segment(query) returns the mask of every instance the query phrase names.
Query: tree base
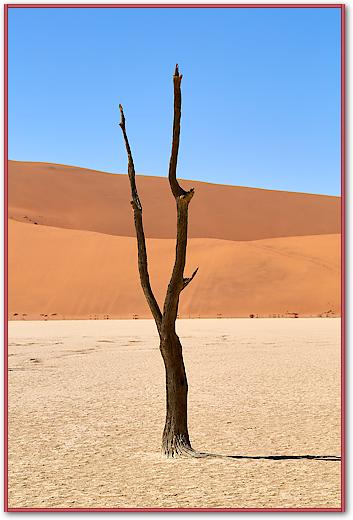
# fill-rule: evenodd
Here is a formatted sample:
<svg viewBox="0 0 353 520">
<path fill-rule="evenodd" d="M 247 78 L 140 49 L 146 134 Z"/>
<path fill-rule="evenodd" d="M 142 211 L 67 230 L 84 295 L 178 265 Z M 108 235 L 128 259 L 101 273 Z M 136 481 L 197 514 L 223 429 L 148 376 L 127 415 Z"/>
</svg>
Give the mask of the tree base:
<svg viewBox="0 0 353 520">
<path fill-rule="evenodd" d="M 187 434 L 178 434 L 171 437 L 164 437 L 162 444 L 162 454 L 168 458 L 180 458 L 185 457 L 200 458 L 217 457 L 217 455 L 203 452 L 199 452 L 193 449 L 190 442 L 189 438 Z"/>
<path fill-rule="evenodd" d="M 168 458 L 176 458 L 190 455 L 193 450 L 191 446 L 188 434 L 183 434 L 169 435 L 171 434 L 163 436 L 162 447 L 162 453 Z"/>
</svg>

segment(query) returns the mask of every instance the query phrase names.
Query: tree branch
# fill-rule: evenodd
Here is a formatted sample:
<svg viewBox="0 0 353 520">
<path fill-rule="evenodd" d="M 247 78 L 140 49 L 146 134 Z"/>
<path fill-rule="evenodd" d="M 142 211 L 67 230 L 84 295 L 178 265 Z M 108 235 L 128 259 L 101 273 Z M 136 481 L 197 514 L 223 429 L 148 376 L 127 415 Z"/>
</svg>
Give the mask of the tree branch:
<svg viewBox="0 0 353 520">
<path fill-rule="evenodd" d="M 186 288 L 187 286 L 193 279 L 196 275 L 197 273 L 199 268 L 197 268 L 193 273 L 191 277 L 189 278 L 183 278 L 183 285 L 182 290 Z"/>
<path fill-rule="evenodd" d="M 177 163 L 179 147 L 180 133 L 181 107 L 181 85 L 182 75 L 179 73 L 178 64 L 176 64 L 173 80 L 174 86 L 174 111 L 173 130 L 172 147 L 169 168 L 169 181 L 172 192 L 175 197 L 186 194 L 187 192 L 181 188 L 176 178 Z"/>
<path fill-rule="evenodd" d="M 162 332 L 165 332 L 169 330 L 175 330 L 175 321 L 177 316 L 180 292 L 185 288 L 184 281 L 185 280 L 183 275 L 186 261 L 187 233 L 188 225 L 188 206 L 194 194 L 194 190 L 192 189 L 185 194 L 176 198 L 177 206 L 177 229 L 176 252 L 175 261 L 164 304 L 163 313 Z M 197 274 L 195 272 L 193 276 Z"/>
<path fill-rule="evenodd" d="M 162 329 L 162 336 L 171 333 L 175 333 L 175 323 L 177 316 L 180 294 L 183 289 L 189 284 L 196 274 L 197 270 L 195 271 L 190 279 L 184 278 L 184 271 L 186 260 L 186 255 L 188 224 L 188 210 L 189 204 L 194 194 L 193 188 L 188 191 L 183 190 L 177 181 L 176 175 L 177 160 L 179 145 L 181 110 L 181 90 L 180 86 L 182 77 L 179 73 L 178 65 L 176 65 L 175 72 L 173 77 L 174 89 L 174 114 L 173 135 L 172 148 L 169 171 L 169 181 L 171 190 L 175 198 L 177 207 L 177 228 L 176 251 L 175 261 L 170 281 L 168 286 L 163 310 Z"/>
<path fill-rule="evenodd" d="M 138 249 L 138 265 L 141 285 L 146 299 L 156 323 L 159 334 L 161 334 L 162 318 L 162 314 L 153 293 L 150 283 L 148 269 L 146 244 L 143 226 L 142 213 L 142 206 L 139 199 L 135 179 L 135 171 L 133 159 L 126 131 L 125 122 L 125 118 L 122 105 L 119 105 L 120 113 L 121 117 L 119 125 L 121 127 L 124 139 L 128 160 L 128 174 L 130 182 L 132 200 L 131 202 L 134 212 L 134 219 Z"/>
</svg>

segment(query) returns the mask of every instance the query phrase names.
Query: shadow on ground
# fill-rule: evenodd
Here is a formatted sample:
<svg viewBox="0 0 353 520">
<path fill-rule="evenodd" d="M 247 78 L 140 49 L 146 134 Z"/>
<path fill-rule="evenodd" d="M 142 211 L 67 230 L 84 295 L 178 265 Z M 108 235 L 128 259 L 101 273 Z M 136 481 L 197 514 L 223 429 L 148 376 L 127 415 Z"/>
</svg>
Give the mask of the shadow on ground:
<svg viewBox="0 0 353 520">
<path fill-rule="evenodd" d="M 226 457 L 233 459 L 249 459 L 253 460 L 253 459 L 276 460 L 312 460 L 333 461 L 341 461 L 341 457 L 333 455 L 275 455 L 263 456 L 261 455 L 257 456 L 229 455 Z"/>
</svg>

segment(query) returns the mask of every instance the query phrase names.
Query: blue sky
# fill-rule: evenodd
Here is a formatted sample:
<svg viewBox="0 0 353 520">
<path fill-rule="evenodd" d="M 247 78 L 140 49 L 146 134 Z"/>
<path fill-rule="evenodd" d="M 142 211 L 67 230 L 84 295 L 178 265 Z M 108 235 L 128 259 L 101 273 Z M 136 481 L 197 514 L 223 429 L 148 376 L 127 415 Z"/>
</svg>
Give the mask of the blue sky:
<svg viewBox="0 0 353 520">
<path fill-rule="evenodd" d="M 183 111 L 178 177 L 227 184 L 336 195 L 340 194 L 340 10 L 336 8 L 157 9 L 9 8 L 9 157 L 14 160 L 62 163 L 118 173 L 126 172 L 126 158 L 118 121 L 118 103 L 123 103 L 137 171 L 149 175 L 167 176 L 171 139 L 173 90 L 172 79 L 174 64 L 178 62 L 182 73 Z"/>
</svg>

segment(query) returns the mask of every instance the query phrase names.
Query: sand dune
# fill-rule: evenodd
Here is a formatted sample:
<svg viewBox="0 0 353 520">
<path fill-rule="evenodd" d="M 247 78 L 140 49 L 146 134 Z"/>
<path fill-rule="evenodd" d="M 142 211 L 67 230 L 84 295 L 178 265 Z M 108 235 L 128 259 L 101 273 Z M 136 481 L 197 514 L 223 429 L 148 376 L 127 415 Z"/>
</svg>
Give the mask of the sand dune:
<svg viewBox="0 0 353 520">
<path fill-rule="evenodd" d="M 131 213 L 128 175 L 114 175 L 91 170 L 52 164 L 9 161 L 9 216 L 17 220 L 64 228 L 87 230 L 118 236 L 134 236 L 133 220 Z M 190 208 L 190 238 L 211 238 L 231 240 L 254 240 L 279 237 L 328 234 L 340 233 L 340 197 L 335 197 L 210 184 L 194 181 L 182 181 L 185 188 L 195 187 L 196 193 Z M 143 206 L 146 236 L 152 238 L 173 238 L 175 234 L 175 217 L 174 202 L 166 178 L 139 176 L 137 180 Z"/>
<path fill-rule="evenodd" d="M 255 313 L 264 316 L 275 314 L 297 313 L 302 316 L 317 315 L 330 311 L 330 315 L 340 314 L 340 235 L 319 235 L 318 236 L 292 237 L 240 242 L 211 239 L 193 239 L 189 241 L 187 274 L 199 266 L 199 273 L 181 296 L 180 317 L 248 316 Z M 41 319 L 45 313 L 49 319 L 109 317 L 114 318 L 151 317 L 139 284 L 136 259 L 136 239 L 128 237 L 117 237 L 93 232 L 63 229 L 38 225 L 30 225 L 9 220 L 9 319 L 33 319 Z M 148 239 L 150 275 L 157 298 L 162 301 L 173 263 L 175 245 L 172 239 Z"/>
</svg>

